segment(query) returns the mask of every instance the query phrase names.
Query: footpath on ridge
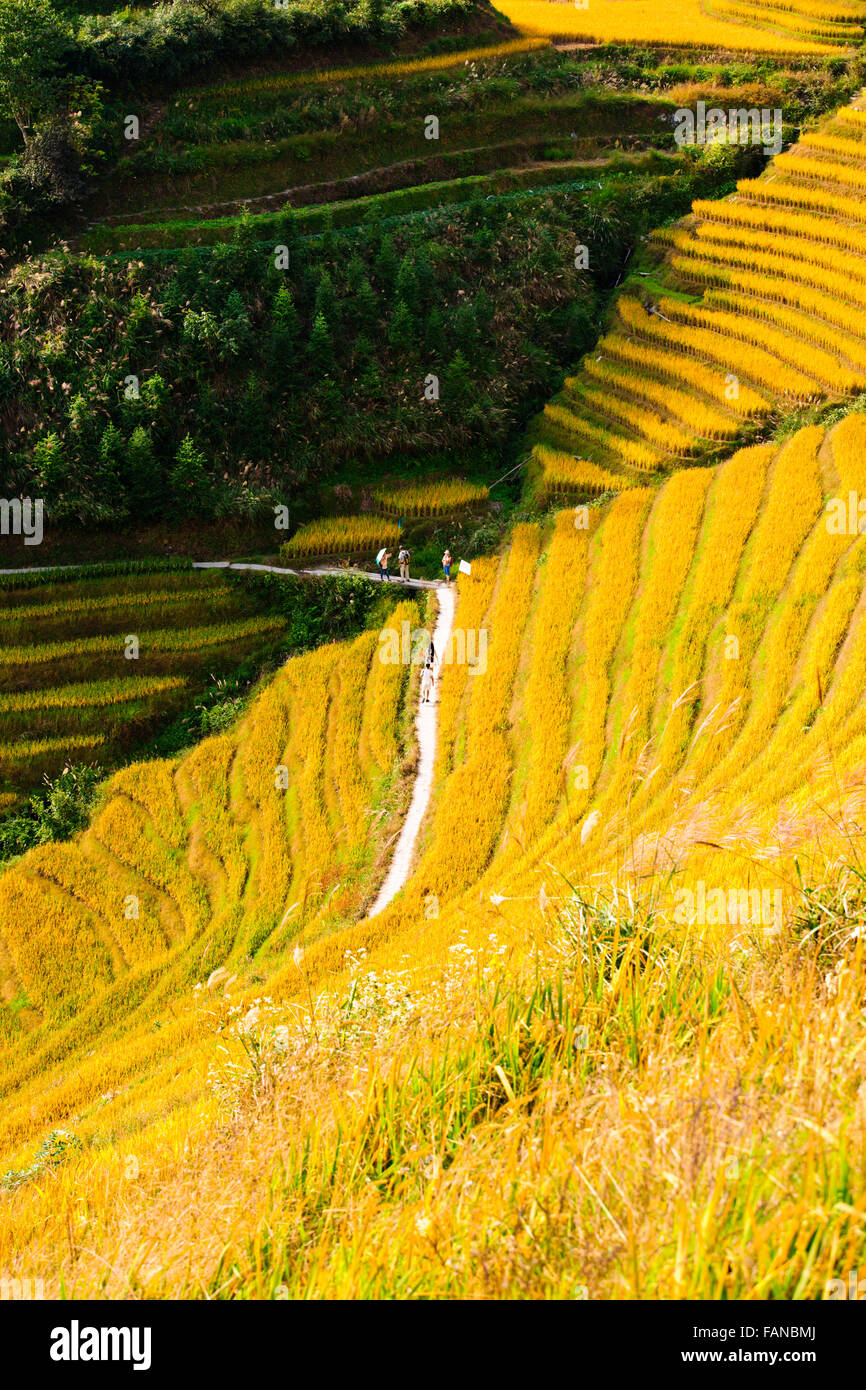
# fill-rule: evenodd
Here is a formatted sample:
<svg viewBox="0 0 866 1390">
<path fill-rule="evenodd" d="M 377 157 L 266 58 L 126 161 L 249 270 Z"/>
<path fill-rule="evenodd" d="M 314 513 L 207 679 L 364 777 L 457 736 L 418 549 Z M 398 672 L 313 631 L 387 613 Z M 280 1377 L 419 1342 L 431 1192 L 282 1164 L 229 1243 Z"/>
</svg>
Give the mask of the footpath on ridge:
<svg viewBox="0 0 866 1390">
<path fill-rule="evenodd" d="M 431 700 L 425 703 L 420 701 L 415 725 L 418 739 L 419 759 L 410 806 L 399 836 L 392 861 L 387 874 L 368 916 L 372 918 L 380 913 L 404 886 L 409 876 L 419 832 L 429 804 L 432 789 L 438 729 L 439 678 L 443 656 L 451 636 L 455 607 L 455 589 L 445 584 L 437 584 L 436 588 L 439 608 L 436 624 L 432 638 L 439 666 Z"/>
<path fill-rule="evenodd" d="M 307 575 L 316 577 L 347 576 L 361 577 L 373 581 L 378 580 L 378 576 L 370 571 L 351 566 L 296 569 L 258 563 L 224 561 L 212 561 L 190 562 L 193 569 L 229 569 L 241 571 L 253 571 L 289 575 Z M 19 567 L 0 570 L 0 577 L 34 573 L 49 573 L 54 571 L 72 569 L 86 569 L 87 565 L 54 565 L 37 567 Z M 418 579 L 405 580 L 392 575 L 390 582 L 407 587 L 433 589 L 440 587 L 437 581 Z"/>
</svg>

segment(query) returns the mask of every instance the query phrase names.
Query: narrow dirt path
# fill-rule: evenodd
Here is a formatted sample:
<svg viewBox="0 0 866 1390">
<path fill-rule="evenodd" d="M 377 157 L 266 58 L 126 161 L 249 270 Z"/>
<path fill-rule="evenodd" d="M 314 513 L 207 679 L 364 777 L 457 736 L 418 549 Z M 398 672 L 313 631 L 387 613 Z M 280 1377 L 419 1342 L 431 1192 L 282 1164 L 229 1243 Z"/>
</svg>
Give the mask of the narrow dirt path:
<svg viewBox="0 0 866 1390">
<path fill-rule="evenodd" d="M 307 575 L 315 577 L 330 576 L 349 576 L 362 577 L 372 581 L 381 582 L 378 575 L 372 571 L 350 566 L 336 567 L 323 567 L 296 569 L 257 563 L 244 563 L 225 560 L 216 561 L 191 562 L 192 569 L 229 569 L 239 571 L 250 571 L 289 575 Z M 86 569 L 85 565 L 56 565 L 36 567 L 0 569 L 0 577 L 72 569 Z M 404 580 L 392 575 L 391 582 L 403 587 L 434 589 L 438 587 L 437 581 L 418 579 Z"/>
<path fill-rule="evenodd" d="M 440 665 L 431 700 L 425 704 L 420 702 L 415 724 L 419 749 L 419 761 L 410 806 L 398 839 L 391 865 L 367 918 L 377 916 L 405 885 L 409 875 L 418 836 L 431 796 L 437 742 Z M 455 588 L 442 584 L 436 586 L 439 608 L 433 639 L 434 645 L 440 664 L 451 635 L 455 608 Z"/>
<path fill-rule="evenodd" d="M 361 577 L 378 582 L 383 582 L 378 575 L 371 571 L 352 566 L 332 567 L 322 566 L 313 568 L 295 569 L 255 563 L 243 563 L 223 561 L 213 562 L 193 562 L 193 568 L 226 568 L 241 571 L 246 570 L 282 574 L 300 574 L 319 577 L 326 576 L 350 576 Z M 417 579 L 404 580 L 392 575 L 390 582 L 406 587 L 433 589 L 439 587 L 436 581 Z"/>
</svg>

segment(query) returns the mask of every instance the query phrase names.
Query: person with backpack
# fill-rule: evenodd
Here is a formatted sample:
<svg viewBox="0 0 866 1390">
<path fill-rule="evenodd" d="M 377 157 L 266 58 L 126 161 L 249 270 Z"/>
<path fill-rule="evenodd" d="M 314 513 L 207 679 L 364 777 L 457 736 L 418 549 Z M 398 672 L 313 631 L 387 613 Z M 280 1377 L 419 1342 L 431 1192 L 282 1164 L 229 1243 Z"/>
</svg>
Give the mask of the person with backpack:
<svg viewBox="0 0 866 1390">
<path fill-rule="evenodd" d="M 450 586 L 450 572 L 452 561 L 450 550 L 446 549 L 442 558 L 442 564 L 443 570 L 447 584 Z"/>
<path fill-rule="evenodd" d="M 392 554 L 384 547 L 378 553 L 376 559 L 380 574 L 380 580 L 384 581 L 387 580 L 390 582 L 390 576 L 388 564 Z"/>
<path fill-rule="evenodd" d="M 409 550 L 402 544 L 398 554 L 399 571 L 401 579 L 408 581 L 410 577 L 409 572 L 409 565 L 411 557 Z"/>
</svg>

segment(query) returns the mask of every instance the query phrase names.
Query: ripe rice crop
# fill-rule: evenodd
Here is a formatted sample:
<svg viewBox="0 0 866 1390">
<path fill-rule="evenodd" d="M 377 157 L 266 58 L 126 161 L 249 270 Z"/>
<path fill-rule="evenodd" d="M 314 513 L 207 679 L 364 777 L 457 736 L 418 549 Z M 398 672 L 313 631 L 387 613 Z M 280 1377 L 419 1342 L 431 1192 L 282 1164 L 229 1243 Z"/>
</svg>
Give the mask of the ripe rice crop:
<svg viewBox="0 0 866 1390">
<path fill-rule="evenodd" d="M 810 399 L 820 387 L 815 380 L 786 366 L 770 353 L 751 344 L 742 345 L 723 332 L 690 325 L 682 325 L 662 319 L 661 314 L 666 313 L 667 301 L 663 301 L 658 314 L 650 315 L 637 300 L 624 296 L 618 303 L 618 312 L 628 326 L 661 345 L 669 344 L 678 349 L 715 362 L 728 373 L 735 367 L 737 376 L 744 375 L 764 389 L 776 393 L 785 393 L 798 400 Z"/>
<path fill-rule="evenodd" d="M 570 730 L 572 673 L 570 669 L 570 656 L 576 619 L 581 612 L 585 594 L 590 531 L 576 528 L 570 510 L 557 514 L 543 578 L 536 623 L 546 640 L 534 643 L 525 699 L 526 719 L 530 734 L 530 753 L 524 804 L 520 812 L 521 836 L 527 843 L 535 839 L 552 817 L 561 797 Z"/>
<path fill-rule="evenodd" d="M 142 631 L 140 635 L 141 654 L 178 652 L 219 646 L 252 637 L 259 637 L 282 628 L 283 622 L 281 618 L 263 616 L 179 631 L 173 629 Z M 0 648 L 0 667 L 20 668 L 50 663 L 65 658 L 114 653 L 122 660 L 124 655 L 124 635 L 111 635 L 73 639 L 30 646 Z"/>
<path fill-rule="evenodd" d="M 461 756 L 443 787 L 432 840 L 417 870 L 422 893 L 445 897 L 468 885 L 488 861 L 498 841 L 507 804 L 507 772 L 511 756 L 504 730 L 520 657 L 521 641 L 533 598 L 533 576 L 538 559 L 541 536 L 538 526 L 518 525 L 513 532 L 506 563 L 488 618 L 497 635 L 489 648 L 486 673 L 468 679 L 472 694 L 466 719 L 465 742 Z"/>
<path fill-rule="evenodd" d="M 545 492 L 553 495 L 568 493 L 599 495 L 609 491 L 619 491 L 630 484 L 630 480 L 622 475 L 612 473 L 588 461 L 539 444 L 533 450 L 533 455 L 542 466 L 542 485 Z"/>
<path fill-rule="evenodd" d="M 520 526 L 501 554 L 477 561 L 458 583 L 457 627 L 490 630 L 487 674 L 453 663 L 442 673 L 441 744 L 428 831 L 407 887 L 380 918 L 364 918 L 370 887 L 355 866 L 384 865 L 400 759 L 412 753 L 412 673 L 376 662 L 376 634 L 289 660 L 233 729 L 178 760 L 133 765 L 111 779 L 93 825 L 71 844 L 40 846 L 0 877 L 0 962 L 21 1011 L 0 1003 L 0 1168 L 21 1171 L 52 1126 L 74 1128 L 86 1152 L 8 1195 L 0 1232 L 52 1293 L 104 1295 L 270 1297 L 288 1278 L 297 1293 L 397 1296 L 405 1273 L 430 1296 L 491 1296 L 510 1279 L 514 1248 L 489 1247 L 486 1271 L 464 1252 L 469 1229 L 515 1228 L 511 1186 L 563 1213 L 553 1242 L 541 1220 L 525 1248 L 522 1291 L 543 1297 L 568 1293 L 576 1262 L 611 1216 L 630 1227 L 640 1275 L 627 1248 L 587 1275 L 594 1296 L 717 1296 L 720 1268 L 728 1297 L 819 1295 L 841 1244 L 861 1262 L 863 1232 L 838 1201 L 836 1161 L 857 1162 L 845 1117 L 856 1112 L 864 986 L 858 955 L 838 976 L 842 999 L 804 966 L 795 874 L 820 887 L 821 845 L 832 833 L 824 739 L 843 737 L 840 776 L 862 776 L 865 537 L 832 535 L 825 526 L 823 486 L 866 492 L 866 417 L 853 413 L 829 432 L 818 426 L 738 454 L 717 468 L 681 470 L 655 490 L 636 488 L 591 511 L 588 532 L 564 510 L 550 527 Z M 664 1174 L 654 1182 L 657 1136 L 620 1112 L 622 1095 L 638 1097 L 677 1145 L 701 1144 L 706 1202 L 725 1175 L 719 1152 L 749 1158 L 728 1181 L 756 1220 L 771 1200 L 780 1216 L 756 1254 L 710 1223 L 700 1241 Z M 276 1142 L 257 1102 L 227 1091 L 231 1028 L 214 1037 L 207 1016 L 269 1019 L 272 1006 L 288 1041 L 273 1077 L 279 1104 L 291 1105 L 293 1140 Z M 674 921 L 675 894 L 683 887 L 771 884 L 785 882 L 785 920 L 776 939 L 746 925 Z M 755 1109 L 756 1123 L 729 1128 L 718 1108 L 683 1115 L 682 1090 L 724 1065 Z M 578 1100 L 564 1112 L 540 1105 L 539 1071 Z M 785 1146 L 768 1150 L 763 1104 L 785 1116 Z M 472 1107 L 498 1066 L 506 1082 L 476 1123 Z M 190 1207 L 192 1191 L 220 1216 L 210 1240 Z M 367 1194 L 383 1154 L 402 1181 Z M 746 1004 L 766 1028 L 760 1050 L 742 1023 Z M 725 667 L 725 635 L 739 636 L 741 661 Z M 737 985 L 736 999 L 712 991 L 721 974 Z M 265 1208 L 249 1204 L 250 1181 L 264 1184 Z M 593 1185 L 574 1195 L 572 1161 Z M 815 1077 L 841 1076 L 830 1102 Z M 443 1134 L 450 1161 L 430 1178 Z M 379 757 L 370 738 L 381 723 L 388 729 Z M 861 922 L 862 906 L 848 893 L 848 920 Z M 355 1083 L 365 1066 L 376 1103 Z M 134 1183 L 123 1176 L 131 1152 L 140 1166 Z M 285 793 L 273 784 L 279 764 L 289 771 Z M 712 705 L 738 700 L 726 723 Z M 591 936 L 601 961 L 574 947 Z M 138 918 L 123 915 L 130 894 L 139 901 Z M 153 1227 L 153 1201 L 172 1218 Z M 592 967 L 605 987 L 586 995 Z M 596 1002 L 569 1014 L 569 998 Z M 658 1246 L 661 1221 L 675 1244 Z M 511 994 L 525 968 L 526 996 Z"/>
<path fill-rule="evenodd" d="M 743 266 L 751 272 L 762 272 L 768 281 L 768 293 L 778 293 L 778 288 L 770 277 L 796 278 L 801 283 L 831 294 L 843 303 L 848 299 L 860 307 L 866 304 L 866 284 L 862 283 L 863 264 L 851 258 L 849 266 L 844 255 L 837 253 L 835 258 L 819 251 L 812 260 L 785 254 L 783 246 L 768 252 L 758 251 L 741 244 L 727 243 L 721 238 L 693 239 L 680 235 L 676 240 L 677 249 L 686 254 L 673 257 L 673 266 L 686 276 L 695 275 L 705 278 L 713 273 L 707 266 L 708 262 L 719 266 L 719 275 L 726 275 L 730 266 Z M 827 269 L 820 262 L 826 258 L 837 261 L 838 269 Z"/>
<path fill-rule="evenodd" d="M 275 639 L 285 627 L 284 619 L 255 614 L 256 597 L 242 585 L 227 584 L 223 574 L 177 566 L 120 565 L 6 576 L 0 608 L 0 741 L 4 746 L 2 777 L 19 786 L 33 785 L 63 769 L 65 746 L 73 759 L 98 746 L 100 762 L 109 769 L 157 731 L 212 674 L 220 674 Z M 17 765 L 11 749 L 21 750 Z"/>
<path fill-rule="evenodd" d="M 430 804 L 406 887 L 380 916 L 366 917 L 406 812 L 416 758 L 417 671 L 378 659 L 378 632 L 292 657 L 270 676 L 228 730 L 176 758 L 134 763 L 111 777 L 89 826 L 68 843 L 39 845 L 0 876 L 0 1170 L 13 1188 L 52 1128 L 70 1128 L 84 1145 L 49 1174 L 30 1173 L 0 1206 L 0 1244 L 55 1297 L 473 1297 L 574 1297 L 575 1270 L 591 1298 L 821 1299 L 828 1279 L 866 1260 L 855 1178 L 862 1168 L 863 819 L 866 754 L 866 534 L 828 527 L 828 503 L 866 496 L 866 411 L 775 438 L 771 411 L 863 388 L 866 312 L 856 299 L 862 218 L 845 226 L 845 198 L 818 212 L 787 209 L 781 172 L 770 182 L 668 237 L 676 270 L 697 266 L 710 286 L 697 304 L 661 291 L 652 307 L 623 293 L 606 338 L 538 419 L 530 471 L 549 492 L 612 498 L 521 526 L 456 581 L 456 631 L 489 637 L 484 668 L 456 658 L 440 670 L 437 753 Z M 31 592 L 35 621 L 10 597 L 1 617 L 0 772 L 62 752 L 39 737 L 39 716 L 100 720 L 79 755 L 98 758 L 129 705 L 183 694 L 187 643 L 264 620 L 169 625 L 183 604 L 144 604 L 143 653 L 165 639 L 171 670 L 123 678 L 123 631 L 73 636 L 100 596 Z M 645 473 L 766 420 L 765 442 L 635 487 Z M 390 520 L 322 517 L 322 533 L 363 521 L 370 551 L 400 539 Z M 780 890 L 779 928 L 748 919 L 751 893 Z M 387 623 L 430 626 L 431 606 L 400 604 Z M 242 1037 L 265 1058 L 267 1092 L 252 1080 Z M 722 893 L 721 917 L 695 912 L 697 890 Z M 29 688 L 11 691 L 10 632 Z M 97 662 L 73 682 L 57 663 Z M 704 1106 L 708 1075 L 732 1083 Z M 56 642 L 43 625 L 69 623 Z M 15 741 L 15 719 L 34 728 Z"/>
<path fill-rule="evenodd" d="M 773 352 L 803 370 L 805 378 L 806 368 L 815 380 L 829 390 L 844 393 L 853 391 L 865 384 L 862 375 L 843 366 L 835 355 L 816 346 L 791 340 L 790 335 L 756 321 L 750 317 L 727 312 L 723 310 L 692 305 L 681 305 L 675 301 L 663 301 L 662 311 L 679 321 L 696 325 L 759 345 L 761 349 Z"/>
<path fill-rule="evenodd" d="M 10 693 L 0 693 L 0 716 L 31 711 L 55 709 L 65 711 L 95 707 L 101 708 L 181 689 L 188 683 L 185 676 L 171 677 L 136 677 L 81 683 Z"/>
<path fill-rule="evenodd" d="M 859 25 L 863 18 L 863 7 L 857 3 L 839 3 L 835 0 L 772 0 L 768 8 L 773 11 L 784 11 L 803 15 L 810 19 L 819 18 L 839 22 L 853 22 Z M 750 0 L 751 8 L 760 8 L 756 0 Z"/>
<path fill-rule="evenodd" d="M 733 412 L 746 420 L 768 410 L 768 401 L 755 390 L 741 385 L 736 394 L 731 392 L 724 373 L 704 366 L 679 353 L 639 343 L 620 334 L 609 334 L 599 343 L 599 351 L 627 365 L 674 382 L 684 382 L 725 405 Z"/>
<path fill-rule="evenodd" d="M 794 278 L 779 278 L 757 275 L 746 271 L 730 270 L 706 260 L 700 261 L 673 256 L 672 267 L 685 278 L 707 285 L 728 287 L 733 290 L 761 294 L 793 307 L 807 310 L 809 306 L 820 306 L 821 315 L 845 330 L 856 320 L 859 310 L 852 310 L 849 300 L 866 302 L 866 297 L 846 283 L 846 298 L 841 301 L 831 293 L 815 289 L 807 283 L 802 285 Z M 815 272 L 810 278 L 816 282 L 820 277 Z M 804 394 L 809 395 L 815 392 L 815 385 Z M 829 283 L 834 278 L 826 275 L 825 280 Z M 801 380 L 805 380 L 805 374 L 801 373 Z"/>
<path fill-rule="evenodd" d="M 809 158 L 798 153 L 783 153 L 775 156 L 774 167 L 780 172 L 804 179 L 812 179 L 824 182 L 837 183 L 859 189 L 866 188 L 866 169 L 828 159 Z"/>
<path fill-rule="evenodd" d="M 852 227 L 843 221 L 835 222 L 828 217 L 796 213 L 765 203 L 723 200 L 718 201 L 696 200 L 692 206 L 693 215 L 698 219 L 701 232 L 712 224 L 722 222 L 737 228 L 744 227 L 805 240 L 840 247 L 860 255 L 866 255 L 866 232 L 860 227 Z M 765 183 L 758 185 L 771 191 L 774 185 Z"/>
<path fill-rule="evenodd" d="M 850 106 L 841 108 L 836 112 L 835 119 L 843 124 L 856 128 L 866 134 L 866 111 L 853 107 Z"/>
<path fill-rule="evenodd" d="M 660 741 L 659 756 L 662 767 L 667 771 L 678 765 L 687 745 L 699 696 L 696 684 L 704 665 L 709 637 L 732 594 L 742 554 L 757 515 L 773 450 L 766 445 L 740 451 L 718 474 L 707 504 L 704 523 L 705 533 L 699 547 L 699 561 L 684 621 L 680 627 L 671 665 L 670 688 L 673 705 Z"/>
<path fill-rule="evenodd" d="M 806 15 L 803 11 L 784 14 L 783 7 L 746 3 L 742 0 L 713 0 L 714 13 L 753 24 L 757 27 L 769 26 L 796 34 L 804 38 L 840 41 L 850 41 L 862 36 L 863 30 L 857 23 L 852 23 L 853 15 L 835 21 L 819 15 Z"/>
<path fill-rule="evenodd" d="M 791 338 L 800 339 L 807 344 L 811 342 L 842 360 L 833 377 L 839 380 L 839 371 L 846 358 L 862 370 L 866 370 L 866 344 L 852 333 L 839 330 L 809 314 L 775 303 L 755 300 L 747 296 L 726 290 L 712 290 L 703 299 L 708 309 L 726 310 L 740 318 L 752 318 L 782 329 L 788 337 L 786 344 L 786 354 L 798 353 L 800 345 L 789 342 Z M 748 328 L 744 326 L 741 333 L 748 338 Z"/>
<path fill-rule="evenodd" d="M 642 406 L 645 400 L 651 407 L 656 406 L 701 436 L 712 439 L 728 439 L 736 436 L 739 426 L 737 420 L 695 397 L 645 376 L 636 376 L 625 368 L 589 357 L 583 363 L 583 373 L 592 381 L 626 397 L 634 397 Z M 571 387 L 576 385 L 575 379 L 567 379 L 566 386 Z"/>
<path fill-rule="evenodd" d="M 6 779 L 26 781 L 34 779 L 29 775 L 31 763 L 39 763 L 42 767 L 48 758 L 54 762 L 60 759 L 60 766 L 71 758 L 76 759 L 87 758 L 106 741 L 104 734 L 68 732 L 63 735 L 37 739 L 17 738 L 12 742 L 0 744 L 0 775 Z"/>
<path fill-rule="evenodd" d="M 798 143 L 802 148 L 811 149 L 824 153 L 840 155 L 844 158 L 859 160 L 863 158 L 866 151 L 862 139 L 851 139 L 816 131 L 801 133 Z"/>
<path fill-rule="evenodd" d="M 450 479 L 439 482 L 408 484 L 398 487 L 377 487 L 372 490 L 373 499 L 386 514 L 416 518 L 440 516 L 467 507 L 474 503 L 487 500 L 489 493 L 487 486 L 465 482 L 459 479 Z"/>
<path fill-rule="evenodd" d="M 365 706 L 365 723 L 362 733 L 362 742 L 369 747 L 371 759 L 381 773 L 391 775 L 399 752 L 399 735 L 396 713 L 401 707 L 404 684 L 408 677 L 408 670 L 401 664 L 383 662 L 374 658 L 372 662 Z M 404 622 L 410 623 L 410 632 L 420 624 L 420 614 L 416 603 L 408 602 L 395 606 L 389 621 L 394 630 L 402 635 Z"/>
<path fill-rule="evenodd" d="M 866 207 L 862 200 L 842 195 L 814 184 L 807 186 L 777 178 L 746 179 L 738 181 L 737 194 L 754 200 L 760 205 L 786 205 L 816 210 L 820 213 L 861 224 L 866 222 Z"/>
<path fill-rule="evenodd" d="M 643 593 L 636 599 L 633 611 L 633 646 L 623 690 L 619 692 L 607 750 L 608 760 L 614 764 L 615 776 L 606 798 L 614 803 L 626 795 L 635 764 L 645 751 L 657 698 L 659 662 L 692 563 L 713 475 L 710 469 L 689 469 L 675 475 L 659 496 L 648 525 L 648 550 L 653 559 L 648 572 L 642 572 Z"/>
<path fill-rule="evenodd" d="M 819 186 L 818 179 L 859 187 L 866 179 L 866 141 L 844 141 L 822 130 L 806 138 L 789 154 L 776 156 L 765 178 L 739 181 L 735 197 L 717 202 L 696 200 L 689 222 L 660 230 L 652 238 L 665 252 L 664 271 L 676 289 L 701 290 L 699 303 L 662 295 L 657 304 L 646 306 L 630 286 L 618 298 L 615 327 L 584 360 L 580 375 L 566 380 L 566 394 L 545 408 L 549 443 L 561 447 L 592 440 L 591 458 L 599 466 L 629 462 L 644 468 L 658 467 L 666 458 L 708 456 L 711 442 L 736 438 L 746 422 L 759 423 L 779 402 L 808 406 L 831 394 L 849 396 L 866 385 L 866 236 L 862 206 L 839 190 Z M 605 434 L 606 419 L 627 437 L 630 432 L 643 440 L 649 457 L 629 460 L 619 441 Z"/>
<path fill-rule="evenodd" d="M 584 415 L 576 413 L 576 402 L 571 399 L 570 408 L 557 402 L 547 404 L 544 408 L 544 418 L 560 433 L 568 439 L 586 440 L 607 451 L 624 464 L 641 471 L 652 471 L 659 466 L 659 455 L 648 446 L 621 434 Z"/>
<path fill-rule="evenodd" d="M 789 54 L 833 54 L 842 51 L 834 43 L 817 41 L 808 35 L 779 33 L 761 23 L 727 21 L 705 13 L 698 0 L 627 0 L 596 0 L 585 10 L 546 0 L 509 0 L 503 11 L 517 28 L 529 35 L 546 35 L 553 39 L 575 39 L 598 43 L 653 44 L 676 47 Z M 854 25 L 841 29 L 839 38 L 857 38 L 860 29 Z"/>
<path fill-rule="evenodd" d="M 731 229 L 710 224 L 698 227 L 695 236 L 684 233 L 675 234 L 671 242 L 679 249 L 700 256 L 726 257 L 732 263 L 765 270 L 771 273 L 790 274 L 795 263 L 804 262 L 804 266 L 796 273 L 807 276 L 813 266 L 841 273 L 857 281 L 866 280 L 866 259 L 861 255 L 850 255 L 836 248 L 830 249 L 804 242 L 803 238 L 777 232 L 770 244 L 762 233 L 741 229 Z"/>
<path fill-rule="evenodd" d="M 609 520 L 596 544 L 600 544 L 600 553 L 587 606 L 583 638 L 584 656 L 580 679 L 583 695 L 579 727 L 580 762 L 586 769 L 585 787 L 577 793 L 577 810 L 590 799 L 604 756 L 604 731 L 611 688 L 611 661 L 631 603 L 640 567 L 640 542 L 653 494 L 642 488 L 623 495 L 612 503 Z"/>
<path fill-rule="evenodd" d="M 638 401 L 630 401 L 592 386 L 578 385 L 577 379 L 572 379 L 570 390 L 577 406 L 584 402 L 598 414 L 610 416 L 614 421 L 631 429 L 637 434 L 653 444 L 665 454 L 682 457 L 693 455 L 700 451 L 700 442 L 696 436 L 644 409 Z"/>
<path fill-rule="evenodd" d="M 399 540 L 400 532 L 394 521 L 366 515 L 318 518 L 304 525 L 281 547 L 280 554 L 287 559 L 297 559 L 318 556 L 346 555 L 360 552 L 373 555 L 383 546 L 395 546 Z"/>
<path fill-rule="evenodd" d="M 203 602 L 209 608 L 236 606 L 237 593 L 227 586 L 209 587 L 203 596 L 184 588 L 173 591 L 102 593 L 88 597 L 58 600 L 47 603 L 22 603 L 0 608 L 0 626 L 6 629 L 15 624 L 27 624 L 47 620 L 64 621 L 114 613 L 121 609 L 136 613 L 144 611 L 150 615 L 154 609 L 169 609 L 181 605 L 191 606 Z"/>
</svg>

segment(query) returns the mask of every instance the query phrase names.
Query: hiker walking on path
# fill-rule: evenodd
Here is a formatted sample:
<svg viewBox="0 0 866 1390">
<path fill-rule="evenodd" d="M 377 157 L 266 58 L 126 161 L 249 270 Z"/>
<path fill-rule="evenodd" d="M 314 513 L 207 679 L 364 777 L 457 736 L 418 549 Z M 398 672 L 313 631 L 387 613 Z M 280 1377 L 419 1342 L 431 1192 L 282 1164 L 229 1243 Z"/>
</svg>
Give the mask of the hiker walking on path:
<svg viewBox="0 0 866 1390">
<path fill-rule="evenodd" d="M 388 565 L 392 554 L 384 546 L 379 552 L 376 558 L 376 561 L 379 567 L 380 577 L 382 581 L 388 580 L 390 583 L 390 575 Z"/>
<path fill-rule="evenodd" d="M 429 703 L 434 686 L 434 674 L 432 665 L 428 662 L 425 666 L 422 674 L 420 694 L 422 703 Z"/>
<path fill-rule="evenodd" d="M 410 577 L 409 572 L 409 565 L 411 557 L 409 550 L 405 546 L 401 546 L 398 555 L 399 570 L 401 579 L 408 581 Z"/>
<path fill-rule="evenodd" d="M 446 581 L 449 586 L 451 581 L 450 577 L 450 573 L 452 561 L 450 550 L 446 549 L 442 558 L 442 566 Z"/>
<path fill-rule="evenodd" d="M 426 663 L 430 668 L 434 670 L 438 659 L 435 649 L 434 643 L 431 637 L 426 658 Z"/>
</svg>

